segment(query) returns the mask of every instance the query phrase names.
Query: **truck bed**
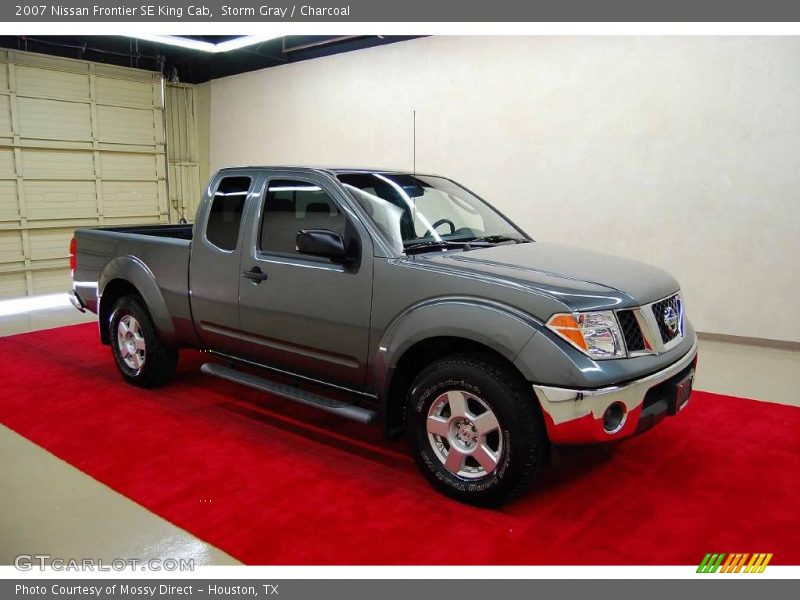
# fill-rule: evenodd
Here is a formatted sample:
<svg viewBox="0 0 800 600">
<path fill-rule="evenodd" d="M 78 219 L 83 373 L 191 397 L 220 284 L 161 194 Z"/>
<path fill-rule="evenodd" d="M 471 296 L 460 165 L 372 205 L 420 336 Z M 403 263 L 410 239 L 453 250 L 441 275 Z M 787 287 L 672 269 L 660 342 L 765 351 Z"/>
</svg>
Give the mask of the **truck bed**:
<svg viewBox="0 0 800 600">
<path fill-rule="evenodd" d="M 97 290 L 105 288 L 116 279 L 135 285 L 149 280 L 151 288 L 138 290 L 150 307 L 161 306 L 163 315 L 152 314 L 161 333 L 168 337 L 172 335 L 182 336 L 182 332 L 189 332 L 193 338 L 193 328 L 188 328 L 186 323 L 191 321 L 189 286 L 189 267 L 192 232 L 192 225 L 160 225 L 78 229 L 75 233 L 76 247 L 76 267 L 73 279 L 75 291 L 88 310 L 98 313 L 99 309 Z M 179 340 L 191 344 L 192 340 Z"/>
</svg>

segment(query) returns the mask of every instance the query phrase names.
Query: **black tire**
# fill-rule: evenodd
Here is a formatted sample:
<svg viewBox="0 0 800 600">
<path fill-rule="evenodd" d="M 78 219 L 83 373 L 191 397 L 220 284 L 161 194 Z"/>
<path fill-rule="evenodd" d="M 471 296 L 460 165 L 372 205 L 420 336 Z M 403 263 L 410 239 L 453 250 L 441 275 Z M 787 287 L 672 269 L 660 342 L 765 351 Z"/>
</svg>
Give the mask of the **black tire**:
<svg viewBox="0 0 800 600">
<path fill-rule="evenodd" d="M 445 495 L 466 503 L 487 507 L 497 507 L 529 488 L 545 456 L 548 442 L 542 417 L 532 390 L 513 369 L 492 357 L 469 354 L 447 357 L 434 362 L 416 377 L 409 391 L 407 409 L 409 433 L 413 454 L 419 468 L 431 483 Z M 476 456 L 479 445 L 494 451 L 489 455 L 497 458 L 493 470 L 487 471 L 472 455 L 468 455 L 456 474 L 444 465 L 453 449 L 446 435 L 456 436 L 453 443 L 458 444 L 456 462 L 461 451 L 471 451 L 460 444 L 471 445 Z M 467 400 L 468 418 L 459 421 L 449 409 L 449 400 L 443 399 L 445 392 L 455 392 L 454 400 L 461 396 Z M 481 434 L 478 425 L 479 414 L 486 407 L 496 418 L 497 429 L 489 434 Z M 433 417 L 447 423 L 446 433 L 439 437 L 427 430 L 430 411 Z M 466 442 L 460 437 L 466 431 Z M 474 472 L 460 475 L 466 469 Z M 436 410 L 444 410 L 440 416 Z"/>
<path fill-rule="evenodd" d="M 169 381 L 175 373 L 178 357 L 178 351 L 163 344 L 159 338 L 152 320 L 140 297 L 136 296 L 125 296 L 118 299 L 112 310 L 109 326 L 109 338 L 115 362 L 122 376 L 126 382 L 139 387 L 148 388 L 159 386 Z M 129 356 L 127 363 L 123 353 L 122 343 L 119 338 L 119 325 L 124 319 L 127 324 L 137 323 L 138 337 L 144 340 L 144 350 L 137 352 L 137 359 L 142 362 L 139 367 L 135 366 L 136 361 Z M 130 338 L 134 344 L 136 338 Z"/>
</svg>

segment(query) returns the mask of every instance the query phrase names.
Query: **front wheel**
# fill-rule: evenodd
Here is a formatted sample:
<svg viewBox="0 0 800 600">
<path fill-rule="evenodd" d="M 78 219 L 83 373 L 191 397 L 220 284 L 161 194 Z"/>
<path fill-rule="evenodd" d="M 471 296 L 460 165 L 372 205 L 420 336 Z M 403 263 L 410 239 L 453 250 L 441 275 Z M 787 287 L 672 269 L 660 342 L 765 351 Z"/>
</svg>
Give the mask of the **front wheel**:
<svg viewBox="0 0 800 600">
<path fill-rule="evenodd" d="M 119 371 L 127 382 L 140 387 L 154 387 L 167 382 L 174 375 L 178 357 L 177 350 L 164 346 L 158 336 L 151 317 L 137 296 L 126 296 L 119 299 L 114 306 L 109 324 L 109 338 L 111 342 L 112 352 Z"/>
<path fill-rule="evenodd" d="M 413 454 L 421 471 L 435 487 L 448 496 L 464 502 L 481 506 L 499 506 L 528 487 L 545 455 L 547 440 L 541 416 L 532 392 L 511 369 L 493 358 L 464 355 L 438 360 L 420 373 L 412 385 L 408 400 L 408 422 Z"/>
</svg>

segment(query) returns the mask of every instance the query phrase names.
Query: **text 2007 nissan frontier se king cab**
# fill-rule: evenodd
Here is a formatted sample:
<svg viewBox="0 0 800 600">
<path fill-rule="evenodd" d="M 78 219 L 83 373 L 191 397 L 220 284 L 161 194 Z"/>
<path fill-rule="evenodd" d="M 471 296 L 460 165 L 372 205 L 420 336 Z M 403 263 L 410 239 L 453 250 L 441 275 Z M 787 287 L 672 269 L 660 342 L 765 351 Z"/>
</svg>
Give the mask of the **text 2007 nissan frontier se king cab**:
<svg viewBox="0 0 800 600">
<path fill-rule="evenodd" d="M 147 387 L 165 383 L 175 371 L 179 348 L 205 349 L 224 360 L 203 365 L 206 373 L 366 423 L 381 422 L 388 435 L 407 433 L 419 468 L 439 491 L 479 506 L 501 504 L 532 481 L 549 444 L 610 442 L 644 431 L 665 416 L 677 414 L 689 399 L 696 360 L 697 338 L 685 315 L 679 284 L 665 271 L 633 261 L 534 240 L 498 211 L 460 185 L 444 177 L 372 170 L 271 167 L 221 169 L 210 181 L 193 225 L 167 225 L 77 230 L 71 245 L 74 305 L 98 314 L 102 342 L 110 345 L 120 373 L 131 384 Z"/>
</svg>

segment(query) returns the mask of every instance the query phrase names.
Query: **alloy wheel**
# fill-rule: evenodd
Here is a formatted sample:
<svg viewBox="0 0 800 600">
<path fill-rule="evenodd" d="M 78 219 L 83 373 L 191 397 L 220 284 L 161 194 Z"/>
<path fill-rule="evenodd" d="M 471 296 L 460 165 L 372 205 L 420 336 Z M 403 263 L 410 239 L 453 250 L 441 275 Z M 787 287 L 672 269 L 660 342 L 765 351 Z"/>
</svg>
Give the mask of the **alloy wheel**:
<svg viewBox="0 0 800 600">
<path fill-rule="evenodd" d="M 140 324 L 134 316 L 130 315 L 125 315 L 120 319 L 117 329 L 117 344 L 120 355 L 125 364 L 130 368 L 139 372 L 144 365 L 146 357 L 146 345 Z"/>
<path fill-rule="evenodd" d="M 484 477 L 492 473 L 499 463 L 503 452 L 503 440 L 498 419 L 488 404 L 476 395 L 460 390 L 451 390 L 440 395 L 433 402 L 426 418 L 426 427 L 429 440 L 436 456 L 448 471 L 459 477 L 467 479 L 476 479 Z"/>
</svg>

